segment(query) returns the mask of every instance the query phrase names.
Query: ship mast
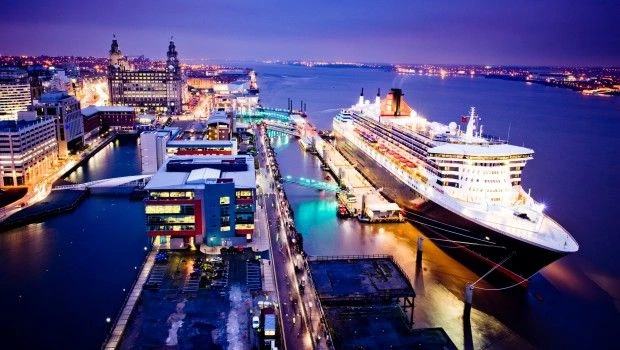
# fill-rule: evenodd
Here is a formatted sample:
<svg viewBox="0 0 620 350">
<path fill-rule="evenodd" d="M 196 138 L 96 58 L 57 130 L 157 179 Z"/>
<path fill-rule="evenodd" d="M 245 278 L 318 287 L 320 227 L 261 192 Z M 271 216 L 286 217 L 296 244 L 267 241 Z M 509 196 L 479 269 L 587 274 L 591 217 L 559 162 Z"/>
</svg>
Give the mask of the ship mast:
<svg viewBox="0 0 620 350">
<path fill-rule="evenodd" d="M 476 127 L 476 122 L 477 116 L 475 113 L 475 107 L 471 107 L 467 125 L 466 124 L 466 129 L 465 136 L 468 141 L 472 140 L 474 136 L 474 132 Z"/>
</svg>

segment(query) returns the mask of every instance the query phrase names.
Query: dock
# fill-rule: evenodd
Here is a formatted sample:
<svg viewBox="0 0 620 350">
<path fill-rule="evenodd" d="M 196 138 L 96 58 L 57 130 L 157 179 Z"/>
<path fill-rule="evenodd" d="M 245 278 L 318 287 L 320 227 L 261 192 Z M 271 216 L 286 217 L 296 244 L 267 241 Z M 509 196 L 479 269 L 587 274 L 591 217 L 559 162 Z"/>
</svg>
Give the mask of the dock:
<svg viewBox="0 0 620 350">
<path fill-rule="evenodd" d="M 134 310 L 136 303 L 138 302 L 143 289 L 144 284 L 146 281 L 154 264 L 155 260 L 156 250 L 152 250 L 147 257 L 133 286 L 116 321 L 108 338 L 102 348 L 108 350 L 113 350 L 118 348 L 127 326 Z"/>
<path fill-rule="evenodd" d="M 330 143 L 317 137 L 314 142 L 316 149 L 316 154 L 323 164 L 323 169 L 328 169 L 336 178 L 340 186 L 347 190 L 338 194 L 338 199 L 347 209 L 353 216 L 358 217 L 361 221 L 372 222 L 404 222 L 400 212 L 400 207 L 395 203 L 388 200 L 381 194 L 380 190 L 374 187 L 362 174 L 357 168 L 357 165 L 350 162 Z"/>
<path fill-rule="evenodd" d="M 442 328 L 413 329 L 414 305 L 415 291 L 403 269 L 396 263 L 391 255 L 373 255 L 371 256 L 336 256 L 308 257 L 308 263 L 310 271 L 310 284 L 314 286 L 326 321 L 326 333 L 336 349 L 433 349 L 450 350 L 457 348 Z"/>
<path fill-rule="evenodd" d="M 25 225 L 46 219 L 50 217 L 74 210 L 88 194 L 88 190 L 84 189 L 67 189 L 53 192 L 42 201 L 13 213 L 0 223 L 0 231 L 4 231 L 16 227 Z"/>
</svg>

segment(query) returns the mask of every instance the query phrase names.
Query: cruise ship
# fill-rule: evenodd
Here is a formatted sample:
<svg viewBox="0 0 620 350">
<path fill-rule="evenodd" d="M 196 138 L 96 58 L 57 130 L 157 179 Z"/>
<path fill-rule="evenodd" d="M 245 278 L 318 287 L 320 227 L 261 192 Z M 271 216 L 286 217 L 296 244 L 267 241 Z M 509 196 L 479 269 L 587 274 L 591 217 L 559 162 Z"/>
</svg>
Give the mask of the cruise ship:
<svg viewBox="0 0 620 350">
<path fill-rule="evenodd" d="M 504 141 L 485 136 L 474 107 L 466 115 L 447 125 L 430 121 L 417 113 L 404 100 L 402 90 L 393 88 L 383 100 L 378 92 L 374 102 L 364 100 L 363 91 L 357 104 L 341 111 L 332 121 L 337 144 L 343 141 L 354 146 L 354 156 L 366 159 L 371 166 L 364 171 L 387 172 L 389 176 L 378 175 L 378 186 L 389 186 L 390 182 L 408 187 L 410 191 L 398 191 L 398 198 L 394 198 L 405 210 L 405 215 L 422 229 L 433 234 L 432 239 L 441 246 L 463 251 L 492 268 L 498 268 L 516 281 L 524 282 L 545 266 L 562 257 L 579 249 L 578 243 L 564 228 L 545 213 L 545 205 L 533 199 L 529 190 L 525 191 L 521 184 L 521 175 L 527 162 L 533 158 L 534 151 L 528 148 L 511 145 Z"/>
</svg>

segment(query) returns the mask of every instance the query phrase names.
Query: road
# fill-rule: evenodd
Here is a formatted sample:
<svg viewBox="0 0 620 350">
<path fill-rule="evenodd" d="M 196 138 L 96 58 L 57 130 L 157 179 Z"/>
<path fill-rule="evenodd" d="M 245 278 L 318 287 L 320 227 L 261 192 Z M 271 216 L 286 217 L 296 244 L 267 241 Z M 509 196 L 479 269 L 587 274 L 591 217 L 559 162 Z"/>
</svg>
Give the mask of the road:
<svg viewBox="0 0 620 350">
<path fill-rule="evenodd" d="M 285 220 L 288 216 L 283 213 L 280 195 L 268 164 L 273 161 L 268 154 L 263 132 L 258 131 L 256 140 L 260 169 L 260 173 L 266 175 L 260 177 L 265 180 L 261 185 L 264 204 L 266 208 L 271 247 L 271 253 L 276 275 L 276 285 L 280 299 L 280 309 L 282 324 L 283 337 L 286 349 L 313 349 L 314 347 L 309 329 L 309 323 L 305 311 L 301 306 L 301 297 L 292 260 L 292 252 L 287 238 L 288 236 L 284 228 L 286 224 Z"/>
</svg>

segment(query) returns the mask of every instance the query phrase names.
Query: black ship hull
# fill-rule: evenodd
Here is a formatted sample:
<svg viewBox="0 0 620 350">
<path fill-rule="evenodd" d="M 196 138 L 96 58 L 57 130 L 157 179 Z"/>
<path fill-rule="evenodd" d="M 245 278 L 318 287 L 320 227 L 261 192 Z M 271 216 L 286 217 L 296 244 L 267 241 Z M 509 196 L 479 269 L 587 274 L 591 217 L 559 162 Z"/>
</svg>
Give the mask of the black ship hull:
<svg viewBox="0 0 620 350">
<path fill-rule="evenodd" d="M 337 147 L 356 167 L 375 187 L 383 187 L 382 193 L 403 208 L 404 217 L 432 239 L 436 244 L 450 255 L 465 263 L 479 273 L 483 273 L 494 267 L 510 279 L 525 284 L 527 279 L 544 267 L 567 254 L 566 252 L 558 252 L 521 241 L 467 219 L 429 200 L 424 200 L 424 197 L 405 184 L 351 143 L 342 138 L 337 138 Z M 416 206 L 415 202 L 421 203 Z"/>
</svg>

